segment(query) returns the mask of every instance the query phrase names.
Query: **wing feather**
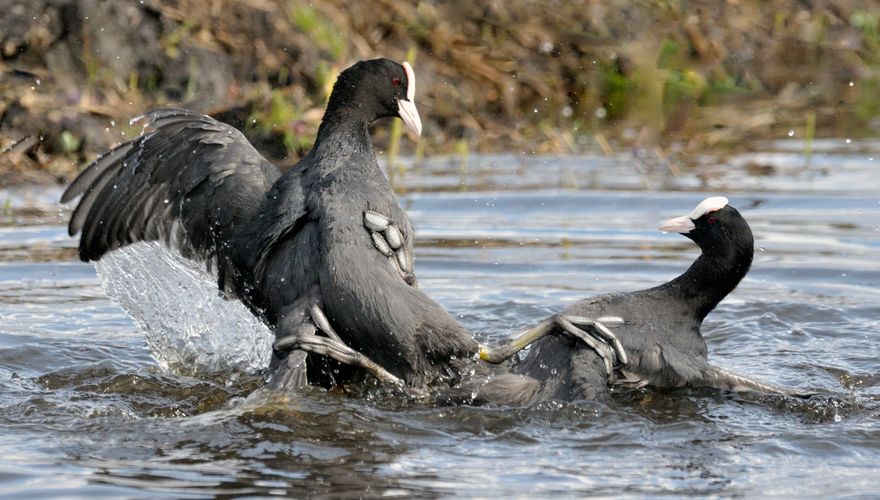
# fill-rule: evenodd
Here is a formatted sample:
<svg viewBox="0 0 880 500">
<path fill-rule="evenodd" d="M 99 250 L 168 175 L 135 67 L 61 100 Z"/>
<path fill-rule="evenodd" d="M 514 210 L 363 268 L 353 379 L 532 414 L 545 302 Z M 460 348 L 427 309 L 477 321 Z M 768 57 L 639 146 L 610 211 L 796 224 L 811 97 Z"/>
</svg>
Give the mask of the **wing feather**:
<svg viewBox="0 0 880 500">
<path fill-rule="evenodd" d="M 181 109 L 163 109 L 150 112 L 139 119 L 144 122 L 144 134 L 120 145 L 95 160 L 68 187 L 60 199 L 65 203 L 82 196 L 73 214 L 68 228 L 71 235 L 81 233 L 79 251 L 82 260 L 97 260 L 108 251 L 139 241 L 161 240 L 188 258 L 210 260 L 229 239 L 236 225 L 245 222 L 256 213 L 273 183 L 281 176 L 280 171 L 257 152 L 238 130 L 204 115 Z"/>
</svg>

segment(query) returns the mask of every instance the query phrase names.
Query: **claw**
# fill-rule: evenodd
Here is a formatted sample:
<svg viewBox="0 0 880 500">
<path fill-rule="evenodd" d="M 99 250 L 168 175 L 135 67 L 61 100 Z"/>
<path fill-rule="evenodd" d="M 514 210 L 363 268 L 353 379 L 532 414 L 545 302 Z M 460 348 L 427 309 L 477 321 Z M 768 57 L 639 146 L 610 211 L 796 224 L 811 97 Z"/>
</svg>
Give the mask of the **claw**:
<svg viewBox="0 0 880 500">
<path fill-rule="evenodd" d="M 611 345 L 614 354 L 619 362 L 625 366 L 628 362 L 628 357 L 625 350 L 617 337 L 609 328 L 619 326 L 625 323 L 622 317 L 616 316 L 606 316 L 600 317 L 594 320 L 587 317 L 571 315 L 559 317 L 572 325 L 580 325 L 588 327 L 592 327 L 603 340 Z"/>
<path fill-rule="evenodd" d="M 306 337 L 296 337 L 293 347 L 299 349 L 328 357 L 342 363 L 359 367 L 371 374 L 381 382 L 399 386 L 403 386 L 403 381 L 383 368 L 361 353 L 354 350 L 340 341 L 327 337 L 310 336 Z"/>
<path fill-rule="evenodd" d="M 364 212 L 364 224 L 369 230 L 380 232 L 384 231 L 390 224 L 390 220 L 386 217 L 378 213 L 368 210 Z"/>
<path fill-rule="evenodd" d="M 596 339 L 588 333 L 574 325 L 563 317 L 557 318 L 557 324 L 567 332 L 577 337 L 597 352 L 603 361 L 607 375 L 613 379 L 614 375 L 613 364 L 613 360 L 615 353 L 605 344 Z"/>
<path fill-rule="evenodd" d="M 415 288 L 419 288 L 417 279 L 416 278 L 414 274 L 410 273 L 405 275 L 404 276 L 404 281 L 409 285 Z"/>
<path fill-rule="evenodd" d="M 312 322 L 305 322 L 292 328 L 291 333 L 278 339 L 273 346 L 276 351 L 289 350 L 298 350 L 313 353 L 331 358 L 341 363 L 360 367 L 382 382 L 402 386 L 402 380 L 389 372 L 366 356 L 346 345 L 335 331 L 319 305 L 319 299 L 313 298 L 315 302 L 307 308 Z M 285 378 L 277 382 L 283 386 L 288 383 Z M 316 335 L 317 330 L 321 330 L 327 337 Z M 299 362 L 303 360 L 292 360 L 288 357 L 289 362 Z"/>
<path fill-rule="evenodd" d="M 622 345 L 614 333 L 609 330 L 608 325 L 619 326 L 624 323 L 623 318 L 615 316 L 600 317 L 596 320 L 579 316 L 560 316 L 549 317 L 538 325 L 524 332 L 501 347 L 493 348 L 481 345 L 479 355 L 481 360 L 494 364 L 501 363 L 539 339 L 550 334 L 558 327 L 580 339 L 592 348 L 602 359 L 611 384 L 615 376 L 614 367 L 616 361 L 623 365 L 628 364 L 628 358 Z M 597 333 L 594 335 L 574 325 L 590 326 Z"/>
</svg>

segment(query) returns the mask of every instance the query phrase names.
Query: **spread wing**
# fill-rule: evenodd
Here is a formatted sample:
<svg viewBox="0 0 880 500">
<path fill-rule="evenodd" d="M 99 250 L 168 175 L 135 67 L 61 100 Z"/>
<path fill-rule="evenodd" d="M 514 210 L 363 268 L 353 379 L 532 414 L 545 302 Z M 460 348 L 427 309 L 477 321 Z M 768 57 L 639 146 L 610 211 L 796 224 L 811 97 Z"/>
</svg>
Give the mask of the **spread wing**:
<svg viewBox="0 0 880 500">
<path fill-rule="evenodd" d="M 187 258 L 209 262 L 220 255 L 236 229 L 255 215 L 271 186 L 281 175 L 279 170 L 255 150 L 238 130 L 204 115 L 182 109 L 163 109 L 150 112 L 141 118 L 145 123 L 144 134 L 120 145 L 94 161 L 67 188 L 61 199 L 64 204 L 82 195 L 69 223 L 69 235 L 82 231 L 78 253 L 83 261 L 97 260 L 108 251 L 139 241 L 161 240 Z"/>
</svg>

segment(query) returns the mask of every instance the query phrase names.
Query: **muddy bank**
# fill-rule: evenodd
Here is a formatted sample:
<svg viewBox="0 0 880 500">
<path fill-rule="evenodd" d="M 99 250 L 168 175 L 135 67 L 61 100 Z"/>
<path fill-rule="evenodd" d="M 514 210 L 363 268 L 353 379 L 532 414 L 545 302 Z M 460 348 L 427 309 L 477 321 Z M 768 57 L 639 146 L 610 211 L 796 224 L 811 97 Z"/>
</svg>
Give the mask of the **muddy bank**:
<svg viewBox="0 0 880 500">
<path fill-rule="evenodd" d="M 424 154 L 479 151 L 566 152 L 639 146 L 684 160 L 695 152 L 718 151 L 751 140 L 792 135 L 808 138 L 816 134 L 853 137 L 877 134 L 880 105 L 880 5 L 871 0 L 815 1 L 776 0 L 629 2 L 492 2 L 478 6 L 470 2 L 304 2 L 267 0 L 201 1 L 0 0 L 0 149 L 0 183 L 65 180 L 97 153 L 137 132 L 127 119 L 149 109 L 162 106 L 183 106 L 211 114 L 244 130 L 265 154 L 280 164 L 292 164 L 311 144 L 334 75 L 355 60 L 379 56 L 413 60 L 418 76 L 418 102 L 425 126 L 422 142 L 401 141 L 404 154 Z M 383 123 L 375 132 L 376 143 L 386 149 L 394 133 Z"/>
</svg>

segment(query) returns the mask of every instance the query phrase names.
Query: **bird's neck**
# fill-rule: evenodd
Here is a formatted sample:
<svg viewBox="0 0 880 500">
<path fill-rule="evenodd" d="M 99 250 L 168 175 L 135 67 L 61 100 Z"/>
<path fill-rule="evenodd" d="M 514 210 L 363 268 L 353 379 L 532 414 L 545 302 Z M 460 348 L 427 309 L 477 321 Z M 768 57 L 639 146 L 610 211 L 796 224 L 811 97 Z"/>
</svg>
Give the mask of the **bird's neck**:
<svg viewBox="0 0 880 500">
<path fill-rule="evenodd" d="M 690 303 L 695 311 L 698 320 L 701 321 L 716 307 L 719 302 L 732 292 L 749 270 L 753 255 L 753 246 L 749 245 L 721 252 L 705 251 L 698 257 L 686 272 L 661 287 L 665 291 L 680 300 Z"/>
<path fill-rule="evenodd" d="M 376 162 L 368 130 L 369 121 L 361 118 L 355 113 L 347 114 L 343 108 L 335 107 L 327 110 L 319 128 L 318 134 L 310 155 L 319 158 L 325 174 L 344 166 L 348 169 L 357 168 L 366 168 L 372 170 Z"/>
<path fill-rule="evenodd" d="M 345 136 L 353 136 L 359 141 L 369 145 L 368 125 L 372 120 L 365 115 L 369 114 L 365 108 L 347 103 L 338 103 L 332 96 L 318 130 L 316 145 L 336 137 Z"/>
</svg>

